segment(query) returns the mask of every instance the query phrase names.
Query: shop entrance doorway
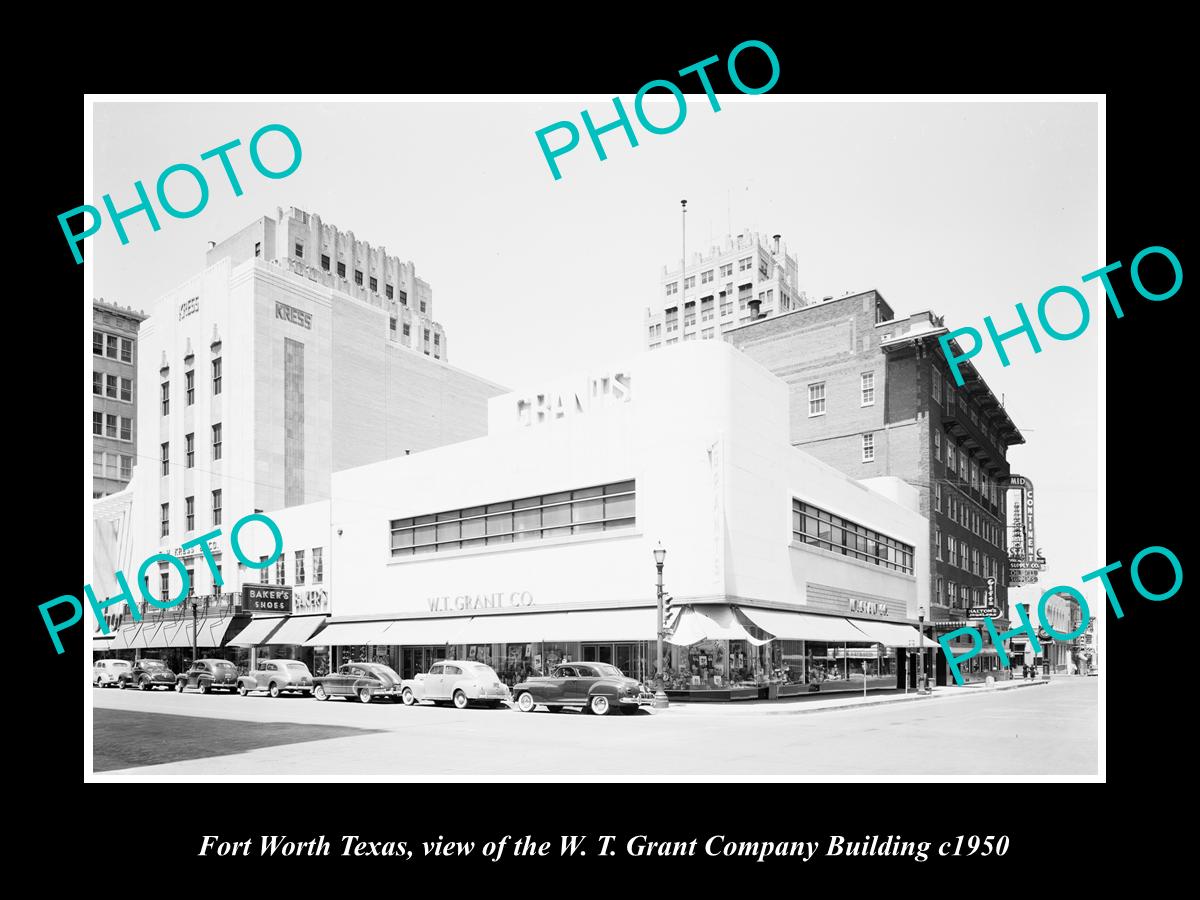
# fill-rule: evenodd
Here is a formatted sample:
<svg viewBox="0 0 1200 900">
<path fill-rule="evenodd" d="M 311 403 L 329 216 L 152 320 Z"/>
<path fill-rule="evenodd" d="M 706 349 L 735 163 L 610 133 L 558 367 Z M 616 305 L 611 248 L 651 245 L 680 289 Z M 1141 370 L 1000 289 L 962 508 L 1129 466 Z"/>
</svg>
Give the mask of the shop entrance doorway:
<svg viewBox="0 0 1200 900">
<path fill-rule="evenodd" d="M 449 658 L 450 650 L 445 646 L 424 646 L 420 647 L 404 647 L 402 651 L 402 667 L 400 671 L 401 676 L 406 679 L 412 678 L 418 673 L 427 673 L 436 660 Z"/>
<path fill-rule="evenodd" d="M 626 676 L 644 681 L 648 676 L 648 661 L 646 647 L 643 643 L 632 642 L 630 643 L 601 643 L 585 644 L 581 645 L 582 660 L 586 662 L 599 662 L 612 664 L 622 671 Z"/>
</svg>

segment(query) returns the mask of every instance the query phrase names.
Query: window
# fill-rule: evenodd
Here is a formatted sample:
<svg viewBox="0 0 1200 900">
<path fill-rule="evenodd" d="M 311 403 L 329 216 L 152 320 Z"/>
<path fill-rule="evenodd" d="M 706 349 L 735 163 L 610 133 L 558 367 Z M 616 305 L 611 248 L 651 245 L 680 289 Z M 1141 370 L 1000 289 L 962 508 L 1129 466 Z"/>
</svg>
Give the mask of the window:
<svg viewBox="0 0 1200 900">
<path fill-rule="evenodd" d="M 190 531 L 194 530 L 195 524 L 194 496 L 189 496 L 185 498 L 185 530 Z"/>
<path fill-rule="evenodd" d="M 295 585 L 303 585 L 305 582 L 305 550 L 297 550 L 294 554 L 294 563 Z"/>
<path fill-rule="evenodd" d="M 160 506 L 160 537 L 166 537 L 169 533 L 169 503 L 162 503 Z"/>
<path fill-rule="evenodd" d="M 214 396 L 220 394 L 222 390 L 222 359 L 218 357 L 212 360 L 212 393 Z"/>
<path fill-rule="evenodd" d="M 111 438 L 117 438 L 118 434 L 118 416 L 111 414 L 105 414 L 105 436 Z"/>
<path fill-rule="evenodd" d="M 435 346 L 440 346 L 440 333 L 435 332 L 433 336 L 433 342 Z"/>
<path fill-rule="evenodd" d="M 222 445 L 223 441 L 222 432 L 222 423 L 217 423 L 212 426 L 212 460 L 216 461 L 222 459 Z"/>
<path fill-rule="evenodd" d="M 915 548 L 887 536 L 797 499 L 793 499 L 793 537 L 795 541 L 851 557 L 889 569 L 912 575 Z"/>
<path fill-rule="evenodd" d="M 132 339 L 124 338 L 120 338 L 120 358 L 123 363 L 132 363 L 132 353 L 133 343 Z"/>
<path fill-rule="evenodd" d="M 261 256 L 261 250 L 262 246 L 261 242 L 256 242 L 254 248 L 254 255 L 256 258 Z"/>
<path fill-rule="evenodd" d="M 938 481 L 935 485 L 935 511 L 940 513 L 942 510 L 943 497 L 942 492 L 942 484 Z"/>
<path fill-rule="evenodd" d="M 733 272 L 733 263 L 725 264 L 720 266 L 720 273 L 721 277 L 731 277 Z"/>
<path fill-rule="evenodd" d="M 714 279 L 714 274 L 713 270 L 709 270 L 702 273 L 701 276 L 701 283 L 704 284 L 712 282 Z"/>
<path fill-rule="evenodd" d="M 825 383 L 822 382 L 808 385 L 809 403 L 809 409 L 808 414 L 810 417 L 819 415 L 823 415 L 826 411 L 826 406 Z"/>
<path fill-rule="evenodd" d="M 195 401 L 194 376 L 194 370 L 190 370 L 185 373 L 185 406 L 193 406 Z"/>
<path fill-rule="evenodd" d="M 394 333 L 397 329 L 397 320 L 394 316 L 389 319 L 389 328 L 390 332 Z"/>
<path fill-rule="evenodd" d="M 160 401 L 161 399 L 161 413 L 164 417 L 169 414 L 169 380 L 161 383 Z"/>
<path fill-rule="evenodd" d="M 978 548 L 971 548 L 971 570 L 974 574 L 978 575 L 982 574 L 980 570 L 980 561 Z"/>
<path fill-rule="evenodd" d="M 337 269 L 337 275 L 342 278 L 345 278 L 346 274 L 346 268 L 344 263 L 338 262 L 336 267 Z"/>
<path fill-rule="evenodd" d="M 120 417 L 120 440 L 127 441 L 132 441 L 132 427 L 133 419 L 130 417 Z"/>
<path fill-rule="evenodd" d="M 160 571 L 160 596 L 162 601 L 168 602 L 172 599 L 170 594 L 169 579 L 169 571 Z"/>
<path fill-rule="evenodd" d="M 398 290 L 398 299 L 401 305 L 407 305 L 407 293 L 403 290 Z"/>
<path fill-rule="evenodd" d="M 394 287 L 389 284 L 385 284 L 385 292 L 386 298 L 390 300 L 394 298 Z"/>
<path fill-rule="evenodd" d="M 119 464 L 120 479 L 124 481 L 129 481 L 132 477 L 133 458 L 130 456 L 120 455 Z"/>
<path fill-rule="evenodd" d="M 393 520 L 390 524 L 392 556 L 397 557 L 559 537 L 630 527 L 635 524 L 635 481 L 626 481 L 433 514 Z"/>
<path fill-rule="evenodd" d="M 330 271 L 331 265 L 331 261 L 329 256 L 325 254 L 321 254 L 320 259 L 320 265 L 322 270 L 326 271 Z"/>
<path fill-rule="evenodd" d="M 673 307 L 665 310 L 665 317 L 666 331 L 669 333 L 678 330 L 678 307 Z"/>
<path fill-rule="evenodd" d="M 102 373 L 93 371 L 93 395 L 103 395 L 103 389 L 104 377 Z"/>
<path fill-rule="evenodd" d="M 956 445 L 947 440 L 947 445 L 946 464 L 950 472 L 953 473 L 956 471 Z"/>
<path fill-rule="evenodd" d="M 169 475 L 169 442 L 165 442 L 160 445 L 160 455 L 161 475 L 165 476 Z"/>
<path fill-rule="evenodd" d="M 933 369 L 931 374 L 932 392 L 932 399 L 940 405 L 942 402 L 942 377 L 937 369 Z"/>
<path fill-rule="evenodd" d="M 94 355 L 101 356 L 103 355 L 104 345 L 104 336 L 102 332 L 93 330 L 93 338 L 92 351 Z"/>
<path fill-rule="evenodd" d="M 712 320 L 714 316 L 713 307 L 713 296 L 709 296 L 701 299 L 701 321 L 707 321 Z"/>
<path fill-rule="evenodd" d="M 714 328 L 710 328 L 702 329 L 701 335 L 701 339 L 703 340 L 714 339 Z"/>
<path fill-rule="evenodd" d="M 947 600 L 949 606 L 954 607 L 958 606 L 957 588 L 956 583 L 952 581 L 947 582 L 948 595 Z"/>
<path fill-rule="evenodd" d="M 303 258 L 304 252 L 303 244 L 297 241 L 294 246 L 295 256 L 298 258 Z"/>
<path fill-rule="evenodd" d="M 222 518 L 222 513 L 223 493 L 221 489 L 212 490 L 211 502 L 212 516 L 212 524 L 215 526 L 221 524 Z"/>
<path fill-rule="evenodd" d="M 119 340 L 117 336 L 109 334 L 105 334 L 106 344 L 106 349 L 105 354 L 107 358 L 118 359 L 119 351 Z"/>
<path fill-rule="evenodd" d="M 678 293 L 678 282 L 672 282 L 667 284 L 665 288 L 665 292 L 667 296 L 673 295 Z"/>
<path fill-rule="evenodd" d="M 410 323 L 404 323 L 402 327 L 402 334 L 405 338 L 410 336 Z"/>
<path fill-rule="evenodd" d="M 356 269 L 354 272 L 354 280 L 355 284 L 361 286 L 363 283 L 363 275 L 362 271 Z"/>
<path fill-rule="evenodd" d="M 695 301 L 686 301 L 684 308 L 684 321 L 683 323 L 685 327 L 695 325 L 696 321 Z"/>
<path fill-rule="evenodd" d="M 419 306 L 420 312 L 425 313 L 426 311 L 426 301 L 421 299 Z"/>
<path fill-rule="evenodd" d="M 936 559 L 940 561 L 943 559 L 942 545 L 942 533 L 940 527 L 935 528 L 935 551 Z"/>
<path fill-rule="evenodd" d="M 104 458 L 105 454 L 101 451 L 93 451 L 93 475 L 96 477 L 102 477 L 104 474 Z"/>
<path fill-rule="evenodd" d="M 93 412 L 93 428 L 92 433 L 96 436 L 102 436 L 104 428 L 104 414 L 101 412 Z"/>
<path fill-rule="evenodd" d="M 185 468 L 194 468 L 194 433 L 185 434 Z"/>
<path fill-rule="evenodd" d="M 874 437 L 873 433 L 864 433 L 862 436 L 862 462 L 869 462 L 874 461 L 875 455 Z"/>
<path fill-rule="evenodd" d="M 739 271 L 749 271 L 752 267 L 753 261 L 753 257 L 747 257 L 739 259 L 738 264 Z"/>
<path fill-rule="evenodd" d="M 276 585 L 280 586 L 285 585 L 286 581 L 285 576 L 285 554 L 281 552 L 276 563 Z"/>
<path fill-rule="evenodd" d="M 696 276 L 687 276 L 684 280 L 684 290 L 695 288 Z"/>
<path fill-rule="evenodd" d="M 378 283 L 376 277 L 369 277 L 369 289 L 373 292 L 378 292 Z"/>
<path fill-rule="evenodd" d="M 934 459 L 939 462 L 941 462 L 941 432 L 935 431 L 933 435 Z"/>
<path fill-rule="evenodd" d="M 957 540 L 951 535 L 947 535 L 947 561 L 952 564 L 956 564 L 957 558 Z"/>
<path fill-rule="evenodd" d="M 313 584 L 319 584 L 323 582 L 323 548 L 318 547 L 312 549 Z"/>
<path fill-rule="evenodd" d="M 863 407 L 875 405 L 874 373 L 870 372 L 861 374 L 861 406 Z"/>
<path fill-rule="evenodd" d="M 943 578 L 939 576 L 935 578 L 935 603 L 938 605 L 945 605 L 945 602 L 943 594 Z"/>
<path fill-rule="evenodd" d="M 120 400 L 124 402 L 132 402 L 132 379 L 123 377 L 120 380 Z"/>
<path fill-rule="evenodd" d="M 267 556 L 260 556 L 260 583 L 265 585 L 269 583 L 269 566 L 267 562 L 268 558 Z"/>
<path fill-rule="evenodd" d="M 116 399 L 118 395 L 118 379 L 116 375 L 112 374 L 105 375 L 105 396 L 112 399 Z"/>
<path fill-rule="evenodd" d="M 732 300 L 727 298 L 726 292 L 722 292 L 720 296 L 720 302 L 719 311 L 721 318 L 732 314 L 733 308 Z"/>
</svg>

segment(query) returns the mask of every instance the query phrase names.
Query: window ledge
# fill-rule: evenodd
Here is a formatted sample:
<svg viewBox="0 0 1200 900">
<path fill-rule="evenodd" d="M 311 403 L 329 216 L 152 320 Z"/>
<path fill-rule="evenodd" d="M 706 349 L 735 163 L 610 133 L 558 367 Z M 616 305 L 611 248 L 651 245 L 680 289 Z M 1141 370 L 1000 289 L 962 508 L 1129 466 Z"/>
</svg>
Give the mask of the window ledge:
<svg viewBox="0 0 1200 900">
<path fill-rule="evenodd" d="M 418 554 L 398 557 L 389 557 L 387 565 L 402 565 L 439 560 L 446 560 L 500 553 L 590 543 L 599 541 L 640 538 L 644 536 L 643 532 L 635 526 L 626 528 L 546 539 L 530 540 L 439 552 Z"/>
</svg>

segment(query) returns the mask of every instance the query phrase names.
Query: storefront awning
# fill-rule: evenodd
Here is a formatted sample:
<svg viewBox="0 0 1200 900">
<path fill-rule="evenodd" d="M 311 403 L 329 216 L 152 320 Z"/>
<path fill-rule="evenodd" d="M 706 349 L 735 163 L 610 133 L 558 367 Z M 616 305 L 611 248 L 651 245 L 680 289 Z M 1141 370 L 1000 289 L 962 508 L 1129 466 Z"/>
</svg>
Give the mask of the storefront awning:
<svg viewBox="0 0 1200 900">
<path fill-rule="evenodd" d="M 762 634 L 762 626 L 725 604 L 699 607 L 686 607 L 682 610 L 673 632 L 665 637 L 666 642 L 681 646 L 689 646 L 703 640 L 739 640 L 748 641 L 756 646 L 767 643 L 773 638 L 768 634 Z M 756 630 L 761 637 L 751 632 Z"/>
<path fill-rule="evenodd" d="M 891 648 L 902 647 L 910 647 L 940 648 L 939 644 L 920 634 L 917 629 L 909 625 L 868 620 L 850 619 L 850 623 L 867 635 L 867 639 Z"/>
<path fill-rule="evenodd" d="M 105 649 L 113 651 L 119 650 L 130 649 L 132 646 L 131 642 L 142 627 L 142 622 L 134 622 L 122 626 L 118 629 L 112 632 L 112 640 Z"/>
<path fill-rule="evenodd" d="M 472 643 L 474 640 L 465 636 L 471 621 L 471 617 L 443 617 L 392 621 L 387 628 L 370 639 L 368 643 L 374 645 L 404 645 L 417 646 L 421 645 L 436 646 L 461 643 Z"/>
<path fill-rule="evenodd" d="M 807 640 L 837 643 L 861 643 L 874 641 L 845 618 L 837 616 L 826 616 L 782 610 L 745 607 L 740 607 L 741 612 L 764 631 L 778 639 L 791 640 Z"/>
<path fill-rule="evenodd" d="M 264 643 L 266 639 L 287 617 L 280 616 L 256 618 L 229 642 L 229 646 L 242 647 L 252 647 Z"/>
<path fill-rule="evenodd" d="M 376 635 L 390 626 L 394 620 L 377 620 L 360 622 L 347 622 L 330 624 L 321 631 L 303 642 L 302 646 L 332 646 L 365 645 Z"/>
<path fill-rule="evenodd" d="M 164 646 L 174 648 L 190 648 L 193 644 L 193 631 L 196 631 L 196 648 L 217 648 L 221 646 L 226 632 L 234 620 L 229 616 L 221 618 L 211 617 L 199 619 L 194 627 L 191 619 L 186 619 L 173 628 L 171 623 L 166 623 L 155 639 L 155 646 Z"/>
<path fill-rule="evenodd" d="M 322 615 L 308 615 L 306 616 L 292 616 L 287 618 L 283 625 L 266 640 L 261 643 L 265 645 L 303 645 L 329 617 Z"/>
</svg>

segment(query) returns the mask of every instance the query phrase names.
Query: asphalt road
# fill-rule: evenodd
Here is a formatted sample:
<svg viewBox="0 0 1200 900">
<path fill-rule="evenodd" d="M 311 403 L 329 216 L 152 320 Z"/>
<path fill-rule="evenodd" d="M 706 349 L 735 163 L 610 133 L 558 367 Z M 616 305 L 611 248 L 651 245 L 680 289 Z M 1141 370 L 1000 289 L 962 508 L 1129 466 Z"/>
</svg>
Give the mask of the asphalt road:
<svg viewBox="0 0 1200 900">
<path fill-rule="evenodd" d="M 1043 686 L 995 692 L 973 691 L 937 699 L 800 715 L 777 714 L 779 706 L 763 705 L 763 714 L 713 705 L 597 717 L 570 710 L 558 713 L 436 707 L 283 697 L 126 692 L 95 689 L 94 754 L 96 771 L 144 780 L 170 780 L 191 777 L 425 776 L 512 781 L 561 777 L 566 779 L 793 780 L 916 775 L 1094 775 L 1097 771 L 1097 678 L 1071 678 Z"/>
</svg>

